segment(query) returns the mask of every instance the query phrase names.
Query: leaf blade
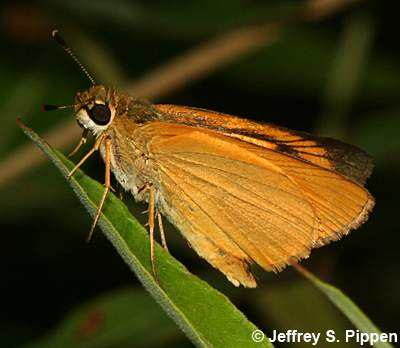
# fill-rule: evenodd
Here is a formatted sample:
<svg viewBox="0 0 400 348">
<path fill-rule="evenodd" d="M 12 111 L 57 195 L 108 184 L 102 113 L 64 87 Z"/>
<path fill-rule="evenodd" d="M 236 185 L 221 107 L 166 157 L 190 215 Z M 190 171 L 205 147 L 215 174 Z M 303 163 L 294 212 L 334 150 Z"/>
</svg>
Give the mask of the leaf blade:
<svg viewBox="0 0 400 348">
<path fill-rule="evenodd" d="M 375 325 L 352 300 L 339 289 L 321 280 L 308 271 L 303 267 L 298 264 L 293 266 L 332 302 L 353 324 L 357 328 L 362 332 L 380 334 L 382 333 Z M 392 345 L 386 342 L 378 342 L 380 341 L 374 343 L 374 347 L 381 348 L 394 348 Z"/>
</svg>

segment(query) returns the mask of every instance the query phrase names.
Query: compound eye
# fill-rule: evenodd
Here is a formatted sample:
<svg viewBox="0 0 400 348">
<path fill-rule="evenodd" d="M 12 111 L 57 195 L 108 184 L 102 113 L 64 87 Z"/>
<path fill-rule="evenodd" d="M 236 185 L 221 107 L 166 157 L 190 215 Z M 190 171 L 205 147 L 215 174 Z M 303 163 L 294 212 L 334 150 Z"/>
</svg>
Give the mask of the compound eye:
<svg viewBox="0 0 400 348">
<path fill-rule="evenodd" d="M 109 122 L 111 118 L 111 111 L 108 105 L 100 104 L 96 104 L 89 110 L 88 111 L 89 117 L 98 125 L 107 125 Z"/>
</svg>

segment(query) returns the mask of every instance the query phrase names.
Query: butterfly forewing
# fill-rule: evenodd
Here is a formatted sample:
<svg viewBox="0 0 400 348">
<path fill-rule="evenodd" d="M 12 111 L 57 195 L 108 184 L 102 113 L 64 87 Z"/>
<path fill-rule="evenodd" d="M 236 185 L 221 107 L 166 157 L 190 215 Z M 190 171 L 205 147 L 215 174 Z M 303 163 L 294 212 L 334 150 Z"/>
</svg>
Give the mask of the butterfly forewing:
<svg viewBox="0 0 400 348">
<path fill-rule="evenodd" d="M 158 105 L 157 107 L 168 114 L 171 121 L 214 130 L 227 136 L 287 155 L 339 173 L 362 185 L 371 174 L 373 166 L 370 156 L 358 148 L 335 139 L 315 136 L 304 132 L 295 131 L 268 123 L 260 123 L 230 115 L 192 107 L 171 105 Z"/>
</svg>

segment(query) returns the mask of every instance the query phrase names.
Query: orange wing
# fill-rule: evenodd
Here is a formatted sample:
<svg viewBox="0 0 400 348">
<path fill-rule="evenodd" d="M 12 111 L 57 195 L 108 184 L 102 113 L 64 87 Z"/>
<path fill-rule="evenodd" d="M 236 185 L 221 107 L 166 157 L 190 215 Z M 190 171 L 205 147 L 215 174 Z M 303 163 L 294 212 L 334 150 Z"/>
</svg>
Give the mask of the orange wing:
<svg viewBox="0 0 400 348">
<path fill-rule="evenodd" d="M 151 139 L 147 147 L 157 175 L 160 209 L 182 233 L 197 253 L 226 275 L 230 281 L 236 285 L 242 284 L 248 287 L 257 286 L 247 264 L 254 261 L 266 270 L 279 270 L 297 259 L 307 257 L 312 247 L 319 246 L 344 234 L 364 221 L 373 204 L 373 199 L 364 188 L 341 175 L 269 149 L 264 148 L 205 129 L 165 123 L 151 122 L 139 128 Z"/>
</svg>

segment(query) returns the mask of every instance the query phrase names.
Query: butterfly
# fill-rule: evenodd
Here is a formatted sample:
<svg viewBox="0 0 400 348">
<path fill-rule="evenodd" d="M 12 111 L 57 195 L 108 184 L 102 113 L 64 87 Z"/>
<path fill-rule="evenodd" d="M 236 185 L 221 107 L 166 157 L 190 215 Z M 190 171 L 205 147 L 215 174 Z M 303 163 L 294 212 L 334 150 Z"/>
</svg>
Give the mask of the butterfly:
<svg viewBox="0 0 400 348">
<path fill-rule="evenodd" d="M 112 172 L 123 189 L 132 193 L 136 200 L 148 202 L 148 220 L 150 235 L 150 254 L 154 274 L 156 274 L 154 251 L 154 232 L 157 219 L 163 245 L 167 249 L 162 222 L 164 215 L 182 234 L 195 252 L 224 274 L 235 286 L 256 287 L 256 281 L 249 267 L 254 262 L 267 271 L 280 271 L 286 266 L 308 257 L 311 250 L 337 240 L 365 222 L 374 205 L 374 199 L 364 186 L 373 169 L 371 158 L 359 148 L 334 139 L 319 137 L 266 123 L 261 123 L 230 115 L 193 107 L 172 105 L 155 105 L 145 100 L 121 93 L 115 89 L 96 84 L 88 72 L 77 60 L 58 32 L 54 31 L 53 36 L 78 63 L 92 82 L 91 88 L 77 94 L 73 105 L 78 123 L 83 129 L 83 135 L 73 154 L 85 143 L 87 134 L 92 133 L 96 139 L 94 145 L 70 173 L 70 177 L 94 152 L 99 151 L 105 163 L 105 189 L 90 234 L 94 229 L 111 186 L 110 179 Z M 47 105 L 44 109 L 51 110 L 59 107 Z"/>
</svg>

